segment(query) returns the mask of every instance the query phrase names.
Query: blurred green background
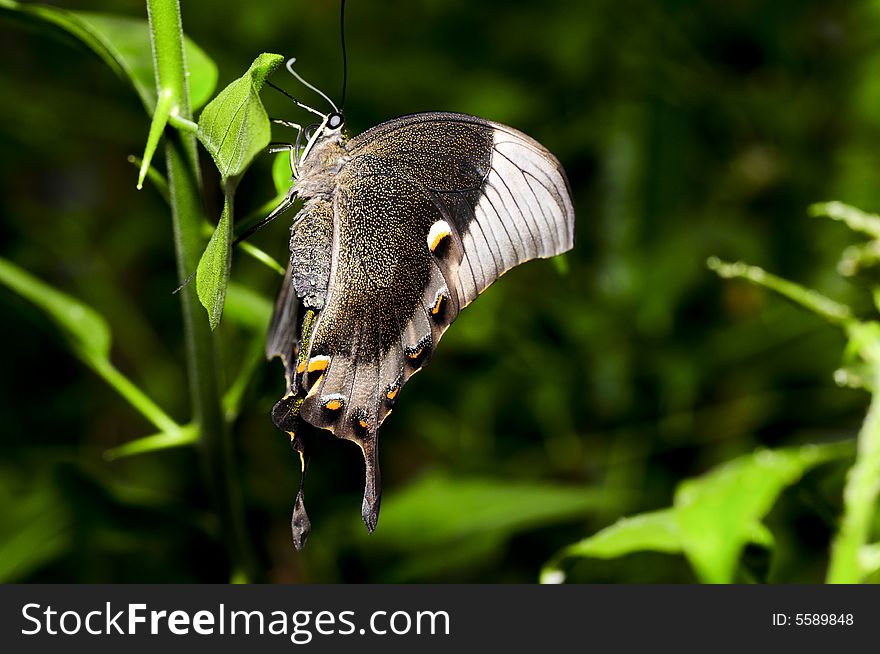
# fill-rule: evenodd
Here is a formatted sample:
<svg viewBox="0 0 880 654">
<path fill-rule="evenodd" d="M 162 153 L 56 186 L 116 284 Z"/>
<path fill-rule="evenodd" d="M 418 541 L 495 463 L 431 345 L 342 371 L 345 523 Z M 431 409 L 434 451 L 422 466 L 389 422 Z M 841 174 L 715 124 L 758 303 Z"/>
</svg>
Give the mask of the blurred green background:
<svg viewBox="0 0 880 654">
<path fill-rule="evenodd" d="M 820 320 L 756 288 L 719 280 L 704 267 L 707 255 L 747 260 L 868 310 L 868 296 L 834 272 L 839 252 L 854 238 L 838 224 L 805 217 L 810 202 L 835 198 L 871 210 L 880 207 L 876 170 L 880 161 L 880 3 L 861 1 L 505 1 L 422 0 L 375 3 L 351 0 L 348 9 L 349 84 L 345 112 L 353 134 L 394 116 L 425 110 L 461 111 L 508 123 L 541 141 L 561 159 L 571 181 L 577 214 L 577 244 L 563 272 L 550 261 L 531 262 L 506 275 L 460 316 L 425 372 L 412 380 L 380 437 L 385 498 L 377 532 L 368 538 L 359 519 L 363 464 L 357 447 L 325 437 L 316 445 L 306 491 L 314 531 L 304 553 L 293 551 L 288 522 L 299 477 L 298 461 L 268 415 L 284 388 L 280 362 L 262 364 L 247 392 L 246 409 L 233 428 L 249 529 L 265 580 L 277 582 L 441 581 L 532 582 L 554 551 L 627 515 L 669 505 L 676 482 L 762 445 L 769 447 L 852 438 L 862 420 L 868 396 L 833 384 L 844 340 Z M 125 157 L 142 152 L 149 122 L 135 94 L 93 54 L 71 38 L 21 25 L 4 16 L 0 25 L 0 208 L 0 255 L 102 312 L 114 329 L 113 361 L 179 421 L 189 419 L 170 217 L 154 189 L 135 190 L 136 170 Z M 228 581 L 227 547 L 209 502 L 195 448 L 180 448 L 107 462 L 102 453 L 154 429 L 69 353 L 39 310 L 1 288 L 3 365 L 0 381 L 0 580 L 39 582 Z M 182 4 L 185 32 L 219 64 L 221 89 L 264 51 L 297 57 L 304 76 L 338 99 L 341 76 L 337 1 L 224 3 L 187 0 Z M 787 490 L 768 519 L 778 543 L 771 581 L 820 582 L 840 505 L 843 470 L 824 468 Z M 571 580 L 613 582 L 694 581 L 693 573 L 677 555 L 637 554 L 613 561 L 580 561 Z M 239 216 L 273 196 L 267 155 L 245 177 L 236 199 Z M 271 299 L 280 283 L 277 274 L 238 254 L 232 279 Z M 225 370 L 236 371 L 254 337 L 224 323 L 218 335 Z M 253 242 L 283 261 L 290 222 L 287 216 L 254 237 Z M 142 2 L 84 0 L 59 6 L 144 17 Z M 272 117 L 302 118 L 288 102 L 266 90 L 263 95 Z M 211 178 L 208 211 L 217 217 L 222 200 Z M 282 71 L 273 81 L 303 95 Z"/>
</svg>

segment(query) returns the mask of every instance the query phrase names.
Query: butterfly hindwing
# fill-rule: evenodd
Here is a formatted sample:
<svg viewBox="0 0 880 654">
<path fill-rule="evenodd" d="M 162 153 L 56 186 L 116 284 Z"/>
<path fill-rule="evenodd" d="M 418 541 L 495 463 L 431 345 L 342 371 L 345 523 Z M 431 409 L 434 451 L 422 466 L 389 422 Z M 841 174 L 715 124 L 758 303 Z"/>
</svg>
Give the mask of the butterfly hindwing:
<svg viewBox="0 0 880 654">
<path fill-rule="evenodd" d="M 293 387 L 299 334 L 297 332 L 300 301 L 292 287 L 292 269 L 290 263 L 285 273 L 281 289 L 278 296 L 269 329 L 266 347 L 266 358 L 280 357 L 284 366 L 288 393 Z"/>
</svg>

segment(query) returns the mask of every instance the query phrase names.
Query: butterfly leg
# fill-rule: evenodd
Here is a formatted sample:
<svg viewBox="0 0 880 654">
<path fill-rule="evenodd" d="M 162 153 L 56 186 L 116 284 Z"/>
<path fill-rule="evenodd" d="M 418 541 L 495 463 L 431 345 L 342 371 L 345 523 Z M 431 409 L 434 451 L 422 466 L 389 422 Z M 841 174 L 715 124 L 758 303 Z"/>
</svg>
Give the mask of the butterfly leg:
<svg viewBox="0 0 880 654">
<path fill-rule="evenodd" d="M 267 151 L 271 154 L 287 151 L 289 154 L 289 163 L 292 175 L 295 178 L 299 176 L 296 156 L 297 154 L 297 148 L 293 144 L 283 143 L 270 143 Z"/>
<path fill-rule="evenodd" d="M 381 499 L 381 476 L 378 461 L 377 432 L 373 431 L 366 436 L 359 444 L 363 452 L 365 463 L 365 487 L 362 506 L 362 516 L 369 533 L 373 532 L 377 525 Z"/>
</svg>

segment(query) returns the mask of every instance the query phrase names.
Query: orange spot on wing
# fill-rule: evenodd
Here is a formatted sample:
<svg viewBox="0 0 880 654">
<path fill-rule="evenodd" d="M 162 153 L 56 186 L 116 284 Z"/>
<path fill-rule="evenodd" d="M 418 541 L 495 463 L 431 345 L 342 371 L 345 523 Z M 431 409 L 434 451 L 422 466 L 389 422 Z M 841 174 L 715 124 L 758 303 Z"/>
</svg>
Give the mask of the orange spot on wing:
<svg viewBox="0 0 880 654">
<path fill-rule="evenodd" d="M 322 372 L 326 370 L 329 364 L 329 358 L 325 356 L 318 356 L 311 359 L 308 364 L 308 372 L 322 371 Z"/>
<path fill-rule="evenodd" d="M 339 410 L 342 406 L 342 402 L 337 399 L 331 399 L 324 404 L 325 408 L 332 411 Z"/>
</svg>

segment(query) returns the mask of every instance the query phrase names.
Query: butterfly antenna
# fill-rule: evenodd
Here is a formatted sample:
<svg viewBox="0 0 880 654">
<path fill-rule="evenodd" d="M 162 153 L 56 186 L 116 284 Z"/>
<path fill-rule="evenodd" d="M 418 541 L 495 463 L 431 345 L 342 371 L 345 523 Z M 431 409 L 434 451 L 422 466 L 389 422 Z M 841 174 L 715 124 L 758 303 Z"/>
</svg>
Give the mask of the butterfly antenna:
<svg viewBox="0 0 880 654">
<path fill-rule="evenodd" d="M 280 87 L 268 80 L 266 80 L 266 84 L 292 101 L 295 105 L 312 113 L 322 118 L 326 118 L 326 115 L 300 102 L 289 93 Z"/>
<path fill-rule="evenodd" d="M 301 75 L 297 73 L 293 67 L 296 61 L 296 58 L 290 58 L 286 63 L 287 70 L 301 83 L 305 86 L 321 96 L 323 98 L 330 104 L 334 111 L 338 113 L 339 110 L 335 103 L 323 92 L 319 89 L 305 80 Z M 326 116 L 319 114 L 322 118 L 326 118 Z"/>
<path fill-rule="evenodd" d="M 340 25 L 340 35 L 342 56 L 343 72 L 341 99 L 340 106 L 344 109 L 346 93 L 347 79 L 347 60 L 345 36 L 345 0 L 341 0 Z"/>
</svg>

